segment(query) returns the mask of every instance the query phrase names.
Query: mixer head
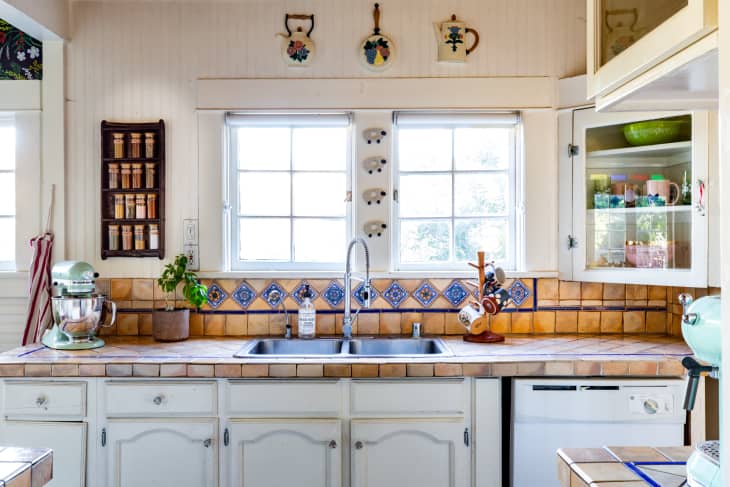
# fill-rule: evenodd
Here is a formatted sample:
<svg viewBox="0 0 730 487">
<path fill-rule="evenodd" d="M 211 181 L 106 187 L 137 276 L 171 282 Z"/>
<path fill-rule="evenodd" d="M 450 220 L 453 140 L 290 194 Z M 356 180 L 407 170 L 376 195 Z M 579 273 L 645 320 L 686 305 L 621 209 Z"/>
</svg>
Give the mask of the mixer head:
<svg viewBox="0 0 730 487">
<path fill-rule="evenodd" d="M 89 296 L 95 292 L 95 281 L 99 274 L 95 271 L 91 265 L 82 261 L 63 261 L 55 264 L 51 270 L 52 283 L 55 289 L 55 294 L 59 296 Z"/>
</svg>

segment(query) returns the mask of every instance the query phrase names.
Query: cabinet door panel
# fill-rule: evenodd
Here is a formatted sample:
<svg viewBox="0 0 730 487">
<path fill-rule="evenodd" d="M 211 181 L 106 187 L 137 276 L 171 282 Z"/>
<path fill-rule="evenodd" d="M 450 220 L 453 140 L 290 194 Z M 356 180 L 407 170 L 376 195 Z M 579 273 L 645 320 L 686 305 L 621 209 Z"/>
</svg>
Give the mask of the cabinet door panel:
<svg viewBox="0 0 730 487">
<path fill-rule="evenodd" d="M 107 427 L 107 487 L 167 486 L 186 487 L 214 486 L 218 485 L 217 438 L 217 420 L 181 420 L 179 421 L 109 421 Z"/>
<path fill-rule="evenodd" d="M 47 487 L 81 487 L 85 486 L 87 423 L 65 422 L 40 422 L 10 421 L 4 423 L 0 429 L 0 444 L 20 447 L 39 448 L 51 448 L 53 452 L 53 480 L 47 484 Z"/>
<path fill-rule="evenodd" d="M 452 420 L 436 420 L 431 419 L 422 421 L 397 421 L 353 420 L 351 427 L 351 466 L 353 487 L 464 487 L 469 485 L 470 473 L 469 463 L 470 449 L 464 442 L 464 421 L 460 419 Z"/>
<path fill-rule="evenodd" d="M 341 483 L 341 422 L 337 420 L 267 420 L 247 421 L 233 421 L 229 426 L 230 440 L 227 454 L 231 486 L 244 487 L 275 487 L 299 485 L 307 485 L 327 487 L 339 487 Z"/>
</svg>

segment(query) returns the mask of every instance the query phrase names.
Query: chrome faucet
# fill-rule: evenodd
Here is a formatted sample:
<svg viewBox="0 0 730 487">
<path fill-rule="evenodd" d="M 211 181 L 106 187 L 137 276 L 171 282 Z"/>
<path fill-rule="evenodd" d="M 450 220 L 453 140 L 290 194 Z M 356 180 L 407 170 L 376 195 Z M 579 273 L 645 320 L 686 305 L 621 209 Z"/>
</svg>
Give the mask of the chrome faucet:
<svg viewBox="0 0 730 487">
<path fill-rule="evenodd" d="M 285 318 L 285 339 L 292 339 L 292 328 L 289 315 L 285 305 L 284 300 L 280 292 L 274 289 L 269 295 L 269 299 L 273 301 L 279 301 L 276 306 L 278 308 L 280 304 L 283 311 Z"/>
<path fill-rule="evenodd" d="M 360 243 L 363 248 L 366 264 L 366 275 L 363 282 L 364 286 L 363 295 L 365 308 L 370 308 L 371 288 L 369 273 L 370 262 L 369 259 L 369 250 L 364 239 L 360 237 L 356 237 L 349 242 L 347 250 L 346 263 L 346 267 L 344 277 L 344 286 L 345 290 L 344 303 L 343 332 L 343 336 L 346 340 L 352 338 L 352 329 L 353 323 L 357 317 L 357 312 L 353 318 L 351 311 L 351 281 L 353 278 L 351 270 L 352 251 L 355 244 Z"/>
</svg>

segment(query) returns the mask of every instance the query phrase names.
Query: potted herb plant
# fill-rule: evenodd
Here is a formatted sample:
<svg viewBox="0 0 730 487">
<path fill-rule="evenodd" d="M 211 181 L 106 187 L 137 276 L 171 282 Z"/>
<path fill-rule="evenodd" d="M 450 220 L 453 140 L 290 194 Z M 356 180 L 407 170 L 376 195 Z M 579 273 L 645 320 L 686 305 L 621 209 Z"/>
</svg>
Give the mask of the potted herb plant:
<svg viewBox="0 0 730 487">
<path fill-rule="evenodd" d="M 189 335 L 189 321 L 190 309 L 186 307 L 180 308 L 175 308 L 175 293 L 179 284 L 183 282 L 182 293 L 186 301 L 197 310 L 207 301 L 207 287 L 201 283 L 198 277 L 194 272 L 187 270 L 188 258 L 183 254 L 178 254 L 173 261 L 165 266 L 160 277 L 157 281 L 158 285 L 165 294 L 165 309 L 155 309 L 152 316 L 153 332 L 154 339 L 160 341 L 178 341 L 187 339 Z"/>
</svg>

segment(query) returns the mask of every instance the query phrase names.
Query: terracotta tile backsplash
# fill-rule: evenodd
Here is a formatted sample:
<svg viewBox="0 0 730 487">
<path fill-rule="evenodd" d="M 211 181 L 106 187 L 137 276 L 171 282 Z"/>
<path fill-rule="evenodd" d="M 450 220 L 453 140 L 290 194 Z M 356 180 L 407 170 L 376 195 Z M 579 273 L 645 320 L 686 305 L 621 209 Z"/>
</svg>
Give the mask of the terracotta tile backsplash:
<svg viewBox="0 0 730 487">
<path fill-rule="evenodd" d="M 681 308 L 676 297 L 682 292 L 688 292 L 696 297 L 720 293 L 718 288 L 707 289 L 562 281 L 551 278 L 507 279 L 505 286 L 514 302 L 501 313 L 490 318 L 492 329 L 498 333 L 533 334 L 550 334 L 573 333 L 585 334 L 608 333 L 681 335 Z M 323 279 L 304 280 L 224 279 L 204 279 L 209 288 L 208 301 L 198 313 L 190 313 L 191 336 L 205 336 L 283 335 L 285 320 L 278 301 L 272 300 L 271 291 L 276 290 L 282 294 L 295 334 L 297 330 L 297 313 L 305 283 L 309 284 L 314 292 L 314 303 L 317 310 L 317 331 L 321 336 L 341 333 L 345 291 L 341 280 Z M 465 331 L 456 318 L 458 310 L 475 298 L 475 290 L 468 280 L 454 279 L 373 279 L 371 308 L 362 310 L 354 327 L 353 333 L 365 335 L 411 334 L 412 322 L 421 322 L 424 334 L 443 335 L 458 335 Z M 98 290 L 109 294 L 120 308 L 116 325 L 102 330 L 102 335 L 152 335 L 151 310 L 164 306 L 164 294 L 153 279 L 112 278 L 97 280 Z M 353 309 L 360 309 L 364 301 L 362 285 L 358 283 L 352 290 Z M 178 292 L 176 297 L 178 306 L 184 305 Z"/>
</svg>

